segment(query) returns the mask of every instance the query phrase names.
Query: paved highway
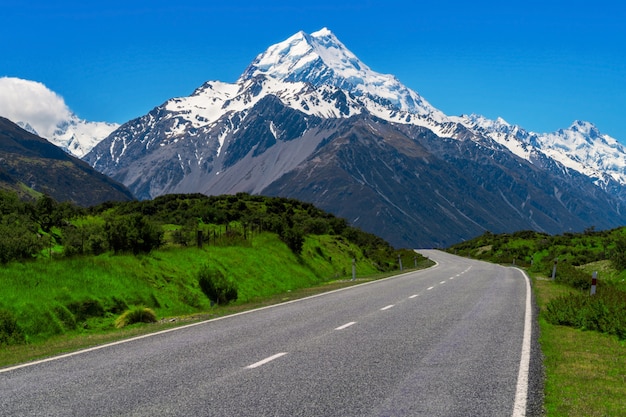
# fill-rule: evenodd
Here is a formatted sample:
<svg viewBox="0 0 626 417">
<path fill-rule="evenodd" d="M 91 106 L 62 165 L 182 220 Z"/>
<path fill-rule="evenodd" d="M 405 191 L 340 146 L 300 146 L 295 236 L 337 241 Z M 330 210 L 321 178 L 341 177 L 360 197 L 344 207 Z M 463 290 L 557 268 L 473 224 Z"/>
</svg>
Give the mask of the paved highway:
<svg viewBox="0 0 626 417">
<path fill-rule="evenodd" d="M 403 416 L 520 416 L 537 414 L 537 365 L 531 329 L 527 280 L 520 270 L 455 257 L 438 251 L 419 251 L 439 263 L 436 267 L 310 298 L 211 321 L 49 360 L 0 370 L 0 416 Z"/>
</svg>

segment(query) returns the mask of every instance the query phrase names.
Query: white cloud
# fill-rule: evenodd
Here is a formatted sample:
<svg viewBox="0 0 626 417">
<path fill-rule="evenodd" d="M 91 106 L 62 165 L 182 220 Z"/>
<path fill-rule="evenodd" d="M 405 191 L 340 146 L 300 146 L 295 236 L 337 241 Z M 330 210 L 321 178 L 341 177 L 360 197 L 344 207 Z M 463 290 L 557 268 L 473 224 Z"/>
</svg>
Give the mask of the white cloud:
<svg viewBox="0 0 626 417">
<path fill-rule="evenodd" d="M 51 138 L 59 122 L 66 120 L 71 116 L 71 111 L 65 103 L 63 98 L 49 89 L 43 83 L 10 77 L 0 77 L 0 115 L 16 123 L 22 122 L 30 124 L 41 137 Z"/>
</svg>

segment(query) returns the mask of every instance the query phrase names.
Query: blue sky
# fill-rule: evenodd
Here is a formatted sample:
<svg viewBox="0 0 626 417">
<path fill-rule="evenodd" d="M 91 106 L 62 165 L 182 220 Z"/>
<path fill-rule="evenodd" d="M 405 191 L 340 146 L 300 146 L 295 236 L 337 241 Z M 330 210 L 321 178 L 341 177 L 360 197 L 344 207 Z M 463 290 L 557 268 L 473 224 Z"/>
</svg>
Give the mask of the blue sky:
<svg viewBox="0 0 626 417">
<path fill-rule="evenodd" d="M 599 129 L 626 144 L 626 124 L 623 117 L 626 109 L 626 5 L 618 0 L 570 1 L 484 1 L 414 0 L 308 1 L 164 1 L 158 0 L 56 1 L 0 0 L 0 76 L 16 77 L 41 82 L 64 98 L 68 106 L 82 119 L 122 123 L 142 115 L 169 98 L 189 95 L 207 80 L 234 82 L 256 55 L 300 30 L 310 33 L 327 27 L 372 70 L 392 74 L 448 115 L 475 113 L 492 118 L 500 117 L 536 132 L 549 132 L 568 127 L 576 119 L 593 122 Z"/>
</svg>

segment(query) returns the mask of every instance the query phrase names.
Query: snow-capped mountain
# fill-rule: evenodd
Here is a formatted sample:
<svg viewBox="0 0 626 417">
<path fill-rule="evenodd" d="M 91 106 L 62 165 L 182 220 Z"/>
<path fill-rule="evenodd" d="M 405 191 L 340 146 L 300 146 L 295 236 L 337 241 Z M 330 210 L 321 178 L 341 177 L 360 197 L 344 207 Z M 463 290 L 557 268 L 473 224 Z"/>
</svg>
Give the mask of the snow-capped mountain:
<svg viewBox="0 0 626 417">
<path fill-rule="evenodd" d="M 373 71 L 344 46 L 329 29 L 325 28 L 309 35 L 301 31 L 288 39 L 271 47 L 255 59 L 242 75 L 240 81 L 248 80 L 260 75 L 291 83 L 304 82 L 318 86 L 331 85 L 350 92 L 357 97 L 392 105 L 396 111 L 422 115 L 443 114 L 423 99 L 420 95 L 404 86 L 393 75 L 384 75 Z"/>
<path fill-rule="evenodd" d="M 87 154 L 92 148 L 120 126 L 120 124 L 104 122 L 92 122 L 80 119 L 76 115 L 72 114 L 69 118 L 58 123 L 52 135 L 46 138 L 52 143 L 60 147 L 69 153 L 80 158 Z"/>
<path fill-rule="evenodd" d="M 453 243 L 489 230 L 494 232 L 533 229 L 557 233 L 591 226 L 612 227 L 626 223 L 624 183 L 624 149 L 615 141 L 599 132 L 589 124 L 577 122 L 569 129 L 546 135 L 532 133 L 499 119 L 492 121 L 479 116 L 447 116 L 392 76 L 377 73 L 360 61 L 327 28 L 311 34 L 300 32 L 259 54 L 234 84 L 209 81 L 186 97 L 172 98 L 149 113 L 121 126 L 84 157 L 88 163 L 128 186 L 141 199 L 174 192 L 200 192 L 208 194 L 244 192 L 282 195 L 312 202 L 399 246 L 435 246 Z M 613 162 L 601 155 L 613 151 Z"/>
<path fill-rule="evenodd" d="M 541 133 L 529 132 L 518 126 L 509 124 L 501 118 L 494 121 L 478 115 L 470 115 L 457 118 L 461 123 L 469 128 L 482 132 L 507 148 L 516 155 L 530 161 L 539 153 L 560 163 L 564 167 L 578 172 L 592 179 L 597 186 L 614 194 L 626 201 L 626 168 L 626 148 L 615 139 L 600 132 L 596 126 L 591 123 L 582 121 L 575 121 L 568 129 L 561 129 L 552 133 Z"/>
<path fill-rule="evenodd" d="M 41 83 L 12 77 L 0 77 L 0 115 L 7 118 L 26 130 L 48 140 L 74 156 L 82 157 L 87 153 L 98 143 L 119 127 L 119 124 L 102 122 L 92 122 L 81 119 L 71 111 L 60 96 Z"/>
</svg>

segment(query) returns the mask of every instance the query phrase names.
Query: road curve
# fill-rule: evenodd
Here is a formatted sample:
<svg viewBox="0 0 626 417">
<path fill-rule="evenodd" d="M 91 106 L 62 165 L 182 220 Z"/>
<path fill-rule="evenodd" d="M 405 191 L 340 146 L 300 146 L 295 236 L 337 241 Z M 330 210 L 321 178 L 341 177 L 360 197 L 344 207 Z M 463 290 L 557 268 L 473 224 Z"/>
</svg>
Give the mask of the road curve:
<svg viewBox="0 0 626 417">
<path fill-rule="evenodd" d="M 24 366 L 0 369 L 0 416 L 396 416 L 507 416 L 540 415 L 540 362 L 536 353 L 536 330 L 528 328 L 527 279 L 520 270 L 456 257 L 439 251 L 419 251 L 437 262 L 435 267 L 326 294 L 190 326 Z"/>
</svg>

